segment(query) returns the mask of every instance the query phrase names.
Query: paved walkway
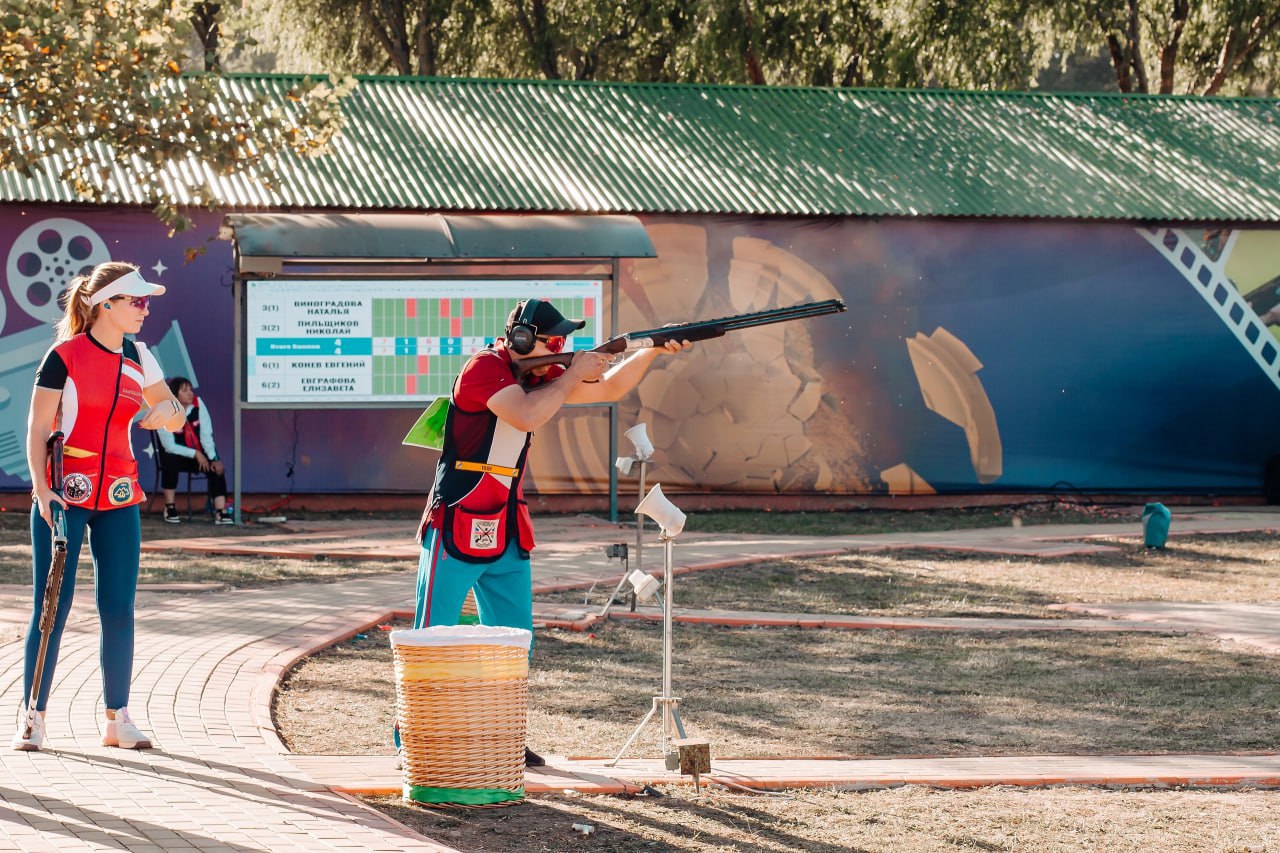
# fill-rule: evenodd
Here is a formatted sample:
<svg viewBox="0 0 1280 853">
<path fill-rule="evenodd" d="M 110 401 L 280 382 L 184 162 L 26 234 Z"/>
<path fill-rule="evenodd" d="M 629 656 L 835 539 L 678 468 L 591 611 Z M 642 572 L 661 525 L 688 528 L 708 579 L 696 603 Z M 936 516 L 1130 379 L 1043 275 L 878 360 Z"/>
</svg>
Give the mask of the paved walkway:
<svg viewBox="0 0 1280 853">
<path fill-rule="evenodd" d="M 270 720 L 270 692 L 276 678 L 310 648 L 333 641 L 379 617 L 404 594 L 404 578 L 388 577 L 340 586 L 307 585 L 170 598 L 139 609 L 136 666 L 131 709 L 153 735 L 157 748 L 140 752 L 106 749 L 98 744 L 101 709 L 96 620 L 85 620 L 67 628 L 47 719 L 49 748 L 34 754 L 0 750 L 0 847 L 34 850 L 77 849 L 94 844 L 137 851 L 190 849 L 234 851 L 432 850 L 431 842 L 298 772 L 280 746 Z M 2 706 L 15 708 L 21 700 L 21 643 L 0 646 Z"/>
<path fill-rule="evenodd" d="M 411 587 L 400 574 L 345 582 L 184 595 L 147 590 L 139 602 L 133 710 L 155 737 L 156 749 L 141 753 L 99 747 L 100 704 L 96 622 L 83 589 L 66 632 L 48 720 L 48 748 L 36 754 L 0 750 L 0 849 L 43 850 L 97 849 L 246 851 L 415 850 L 447 849 L 386 819 L 349 795 L 355 791 L 399 791 L 399 777 L 388 758 L 289 756 L 272 728 L 269 702 L 278 679 L 299 657 L 411 608 Z M 1048 756 L 834 760 L 715 761 L 711 778 L 755 788 L 813 784 L 860 788 L 912 783 L 957 787 L 1001 783 L 1280 785 L 1280 756 L 1271 754 L 1199 756 Z M 869 537 L 680 537 L 676 561 L 687 570 L 776 557 L 864 548 L 942 547 L 1040 554 L 1108 546 L 1097 537 L 1137 534 L 1136 523 Z M 542 525 L 536 585 L 544 589 L 616 584 L 621 566 L 603 558 L 603 544 L 635 540 L 634 531 L 586 521 Z M 1234 609 L 1166 609 L 1134 604 L 1104 616 L 1123 618 L 1126 630 L 1233 632 L 1275 645 L 1280 608 Z M 254 544 L 269 550 L 417 559 L 403 525 L 340 531 L 313 524 L 302 534 L 273 533 Z M 554 759 L 551 766 L 528 776 L 528 790 L 618 791 L 675 778 L 656 761 L 626 758 L 614 768 L 595 761 Z M 1204 512 L 1176 516 L 1175 533 L 1280 528 L 1280 516 L 1270 513 Z M 0 704 L 14 709 L 20 702 L 21 648 L 14 639 L 0 646 Z M 0 589 L 0 627 L 15 636 L 29 591 Z M 896 620 L 894 627 L 993 630 L 988 620 Z M 250 545 L 248 536 L 183 540 L 191 550 L 227 550 Z M 686 619 L 813 619 L 792 614 L 685 614 Z M 1100 617 L 1042 621 L 1069 630 L 1115 626 Z M 548 606 L 541 618 L 571 622 L 591 614 Z M 822 617 L 827 627 L 887 627 L 860 616 L 858 625 L 831 624 L 841 617 Z M 645 570 L 657 569 L 661 551 L 646 547 Z M 177 543 L 152 542 L 148 548 L 177 548 Z"/>
</svg>

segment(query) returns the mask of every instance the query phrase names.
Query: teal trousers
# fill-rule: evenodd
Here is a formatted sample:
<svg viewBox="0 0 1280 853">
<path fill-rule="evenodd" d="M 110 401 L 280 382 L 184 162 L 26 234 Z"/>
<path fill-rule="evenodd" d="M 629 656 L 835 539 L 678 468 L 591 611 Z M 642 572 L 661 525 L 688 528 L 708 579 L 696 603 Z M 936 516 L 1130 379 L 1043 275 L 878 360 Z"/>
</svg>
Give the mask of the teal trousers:
<svg viewBox="0 0 1280 853">
<path fill-rule="evenodd" d="M 481 625 L 520 628 L 532 631 L 531 560 L 520 556 L 518 544 L 511 541 L 501 557 L 493 563 L 469 563 L 451 556 L 442 546 L 440 531 L 428 527 L 420 558 L 415 603 L 414 628 L 457 624 L 468 590 L 474 590 Z"/>
</svg>

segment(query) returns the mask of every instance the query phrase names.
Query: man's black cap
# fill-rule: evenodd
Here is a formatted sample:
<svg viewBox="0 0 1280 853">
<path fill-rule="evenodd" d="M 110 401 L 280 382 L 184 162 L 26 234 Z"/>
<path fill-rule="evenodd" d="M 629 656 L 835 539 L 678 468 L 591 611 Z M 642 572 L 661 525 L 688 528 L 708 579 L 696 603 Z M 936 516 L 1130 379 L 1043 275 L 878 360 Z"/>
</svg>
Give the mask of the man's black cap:
<svg viewBox="0 0 1280 853">
<path fill-rule="evenodd" d="M 586 320 L 573 320 L 565 318 L 549 301 L 539 301 L 535 308 L 531 325 L 535 327 L 536 334 L 543 336 L 566 336 L 585 327 Z M 519 304 L 510 314 L 507 323 L 508 331 L 519 317 Z"/>
</svg>

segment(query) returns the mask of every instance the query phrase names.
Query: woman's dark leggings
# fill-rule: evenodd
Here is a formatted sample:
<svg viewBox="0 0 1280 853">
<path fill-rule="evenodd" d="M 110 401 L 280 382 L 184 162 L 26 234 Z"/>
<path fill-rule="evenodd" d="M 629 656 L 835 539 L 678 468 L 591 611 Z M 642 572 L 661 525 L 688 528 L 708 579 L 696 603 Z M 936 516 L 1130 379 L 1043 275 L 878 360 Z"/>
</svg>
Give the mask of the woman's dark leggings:
<svg viewBox="0 0 1280 853">
<path fill-rule="evenodd" d="M 48 645 L 36 710 L 45 711 L 57 660 L 61 636 L 72 604 L 78 560 L 87 531 L 95 575 L 95 593 L 101 628 L 100 658 L 105 708 L 116 709 L 128 705 L 134 650 L 134 606 L 139 567 L 140 539 L 140 519 L 138 505 L 99 512 L 76 507 L 67 507 L 67 558 L 55 621 Z M 52 557 L 51 530 L 39 514 L 38 505 L 33 504 L 31 519 L 34 593 L 33 612 L 26 639 L 23 699 L 29 699 L 40 642 L 40 610 Z"/>
</svg>

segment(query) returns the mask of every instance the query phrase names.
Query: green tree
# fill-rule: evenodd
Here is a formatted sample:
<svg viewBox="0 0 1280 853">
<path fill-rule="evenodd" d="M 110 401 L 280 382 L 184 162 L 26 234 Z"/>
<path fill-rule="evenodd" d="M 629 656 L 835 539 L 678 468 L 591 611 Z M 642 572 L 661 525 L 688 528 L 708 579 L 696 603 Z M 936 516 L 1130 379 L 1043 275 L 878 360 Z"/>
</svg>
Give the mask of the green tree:
<svg viewBox="0 0 1280 853">
<path fill-rule="evenodd" d="M 1115 89 L 1122 92 L 1176 94 L 1270 94 L 1276 90 L 1279 71 L 1275 58 L 1280 46 L 1280 5 L 1273 0 L 1062 0 L 991 0 L 978 13 L 967 4 L 934 0 L 914 0 L 913 15 L 925 36 L 921 54 L 935 58 L 942 85 L 966 85 L 985 78 L 996 87 L 1014 87 L 1047 67 L 1054 57 L 1092 56 L 1102 49 L 1111 60 Z M 981 30 L 984 15 L 992 22 L 990 29 L 1007 34 L 1006 55 L 1013 56 L 1020 45 L 1027 67 L 995 60 L 1001 39 Z"/>
<path fill-rule="evenodd" d="M 0 19 L 0 161 L 0 169 L 14 170 L 27 177 L 50 173 L 71 186 L 86 200 L 107 202 L 123 200 L 106 196 L 111 162 L 126 171 L 135 197 L 154 205 L 157 215 L 177 231 L 191 224 L 180 207 L 214 205 L 213 183 L 217 176 L 245 173 L 272 187 L 282 155 L 319 155 L 342 124 L 340 100 L 353 83 L 305 80 L 292 91 L 286 104 L 242 93 L 229 97 L 219 74 L 183 74 L 186 45 L 191 44 L 193 3 L 164 0 L 8 0 Z"/>
<path fill-rule="evenodd" d="M 901 36 L 897 28 L 906 26 L 906 16 L 890 2 L 868 2 L 861 0 L 835 4 L 821 0 L 703 0 L 699 4 L 692 64 L 680 69 L 680 78 L 708 82 L 766 85 L 861 86 L 910 86 L 919 84 L 911 53 L 911 41 Z"/>
<path fill-rule="evenodd" d="M 682 60 L 673 70 L 674 79 L 737 83 L 860 86 L 942 87 L 972 89 L 1029 89 L 1050 68 L 1062 75 L 1068 65 L 1091 62 L 1100 52 L 1109 57 L 1114 77 L 1113 89 L 1124 92 L 1219 94 L 1273 94 L 1280 82 L 1280 4 L 1272 0 L 1021 0 L 989 0 L 983 3 L 935 0 L 699 0 L 691 50 L 674 54 Z"/>
<path fill-rule="evenodd" d="M 543 0 L 497 0 L 494 23 L 500 34 L 509 34 L 515 38 L 500 37 L 500 42 L 519 45 L 524 66 L 546 79 L 615 80 L 634 82 L 666 82 L 690 79 L 688 59 L 698 24 L 699 0 L 638 0 L 628 3 L 594 0 L 559 3 Z"/>
<path fill-rule="evenodd" d="M 573 0 L 267 0 L 265 6 L 249 6 L 242 0 L 239 14 L 258 17 L 252 29 L 278 53 L 281 70 L 593 80 L 994 89 L 1033 89 L 1040 79 L 1075 80 L 1094 85 L 1095 75 L 1067 75 L 1067 68 L 1107 56 L 1117 91 L 1214 94 L 1271 94 L 1280 80 L 1280 4 L 1273 0 L 988 0 L 983 3 L 941 0 Z"/>
<path fill-rule="evenodd" d="M 219 56 L 221 28 L 220 15 L 221 3 L 203 2 L 194 3 L 191 14 L 191 23 L 202 54 L 203 68 L 207 71 L 218 71 L 220 67 L 220 60 Z"/>
<path fill-rule="evenodd" d="M 491 43 L 493 30 L 489 0 L 422 0 L 412 3 L 395 0 L 268 0 L 253 4 L 245 3 L 224 13 L 228 26 L 238 31 L 255 33 L 257 41 L 275 52 L 282 70 L 312 73 L 321 68 L 330 73 L 390 74 L 429 76 L 464 76 L 476 73 L 482 56 L 491 51 L 499 56 L 498 45 Z"/>
<path fill-rule="evenodd" d="M 689 41 L 698 0 L 642 0 L 621 4 L 613 0 L 573 0 L 564 3 L 545 0 L 425 0 L 415 3 L 398 0 L 270 0 L 259 6 L 242 5 L 234 14 L 236 28 L 269 34 L 259 39 L 276 50 L 282 67 L 291 71 L 327 70 L 348 73 L 595 80 L 600 79 L 647 81 L 678 79 L 677 61 L 682 41 Z"/>
</svg>

